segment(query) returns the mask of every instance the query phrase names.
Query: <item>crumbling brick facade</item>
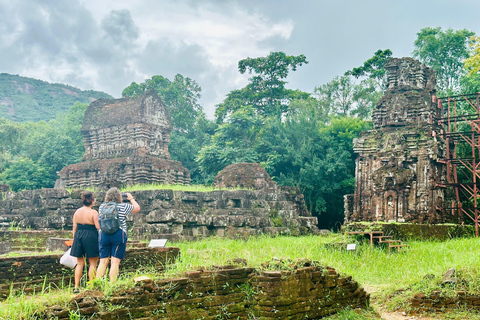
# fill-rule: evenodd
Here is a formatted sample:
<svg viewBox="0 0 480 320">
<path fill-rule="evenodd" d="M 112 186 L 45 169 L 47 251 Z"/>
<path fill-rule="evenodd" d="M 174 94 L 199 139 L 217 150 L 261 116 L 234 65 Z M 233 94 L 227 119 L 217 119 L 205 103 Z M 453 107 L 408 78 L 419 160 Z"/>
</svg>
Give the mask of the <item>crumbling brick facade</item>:
<svg viewBox="0 0 480 320">
<path fill-rule="evenodd" d="M 231 265 L 187 272 L 182 278 L 139 281 L 136 286 L 116 292 L 109 296 L 97 291 L 87 291 L 74 297 L 67 307 L 55 306 L 48 309 L 38 318 L 47 319 L 53 317 L 57 319 L 69 319 L 71 312 L 94 319 L 152 319 L 179 320 L 206 319 L 210 320 L 221 319 L 319 319 L 347 308 L 365 308 L 369 302 L 369 295 L 352 277 L 337 273 L 335 269 L 304 261 L 303 265 L 298 264 L 289 270 L 279 270 L 269 271 Z M 105 306 L 111 306 L 110 310 L 105 310 Z"/>
<path fill-rule="evenodd" d="M 346 196 L 345 203 L 345 222 L 364 221 L 391 221 L 421 223 L 435 223 L 448 222 L 448 218 L 439 209 L 444 207 L 445 190 L 440 187 L 446 180 L 446 165 L 441 160 L 445 155 L 445 142 L 440 136 L 441 128 L 436 121 L 440 116 L 440 111 L 434 102 L 436 80 L 434 71 L 412 58 L 395 58 L 389 60 L 384 67 L 388 70 L 387 91 L 377 105 L 372 115 L 373 129 L 360 134 L 359 138 L 354 139 L 354 151 L 357 155 L 355 177 L 355 194 Z"/>
<path fill-rule="evenodd" d="M 172 130 L 169 113 L 164 104 L 155 91 L 150 91 L 136 98 L 110 99 L 100 99 L 95 101 L 87 108 L 81 131 L 84 137 L 85 151 L 82 162 L 65 167 L 60 172 L 60 178 L 56 184 L 56 188 L 91 186 L 103 186 L 107 187 L 133 184 L 156 183 L 175 183 L 186 184 L 190 183 L 190 173 L 180 162 L 171 160 L 168 148 L 170 131 Z"/>
</svg>

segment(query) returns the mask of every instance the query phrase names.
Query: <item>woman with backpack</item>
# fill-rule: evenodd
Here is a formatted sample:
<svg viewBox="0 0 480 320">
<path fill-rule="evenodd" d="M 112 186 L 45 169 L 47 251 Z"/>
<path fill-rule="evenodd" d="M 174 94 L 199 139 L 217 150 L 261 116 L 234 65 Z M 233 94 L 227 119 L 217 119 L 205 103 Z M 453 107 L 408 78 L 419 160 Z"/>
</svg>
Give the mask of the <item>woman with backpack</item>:
<svg viewBox="0 0 480 320">
<path fill-rule="evenodd" d="M 92 208 L 95 203 L 95 199 L 93 193 L 89 191 L 83 191 L 81 196 L 83 207 L 75 211 L 73 218 L 73 244 L 71 250 L 71 256 L 77 257 L 77 264 L 75 268 L 74 279 L 75 284 L 74 293 L 79 293 L 79 287 L 85 263 L 85 256 L 89 262 L 89 281 L 95 279 L 96 267 L 99 255 L 98 232 L 100 228 L 98 218 L 98 212 Z"/>
<path fill-rule="evenodd" d="M 99 240 L 100 262 L 97 272 L 97 278 L 102 278 L 105 274 L 110 257 L 111 259 L 109 276 L 110 282 L 115 282 L 118 275 L 120 263 L 124 256 L 126 250 L 127 234 L 127 217 L 132 213 L 136 213 L 140 211 L 140 206 L 129 192 L 125 194 L 130 203 L 122 203 L 122 193 L 116 188 L 112 188 L 107 191 L 105 198 L 105 202 L 100 205 L 99 210 L 99 221 L 100 225 Z"/>
</svg>

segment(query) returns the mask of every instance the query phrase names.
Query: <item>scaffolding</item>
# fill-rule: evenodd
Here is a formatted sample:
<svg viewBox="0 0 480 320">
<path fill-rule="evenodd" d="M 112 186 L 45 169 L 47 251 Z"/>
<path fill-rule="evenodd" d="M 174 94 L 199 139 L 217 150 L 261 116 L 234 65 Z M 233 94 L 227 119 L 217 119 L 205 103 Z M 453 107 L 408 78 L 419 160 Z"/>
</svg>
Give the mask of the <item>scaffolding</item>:
<svg viewBox="0 0 480 320">
<path fill-rule="evenodd" d="M 455 200 L 449 205 L 445 204 L 444 212 L 450 212 L 458 217 L 459 221 L 464 221 L 464 216 L 469 218 L 474 222 L 476 236 L 479 236 L 480 185 L 480 108 L 479 101 L 480 93 L 437 98 L 437 105 L 440 110 L 441 117 L 437 120 L 441 128 L 441 134 L 446 143 L 446 147 L 445 158 L 440 160 L 446 164 L 447 170 L 447 176 L 446 183 L 441 183 L 447 188 L 453 188 L 453 191 Z"/>
</svg>

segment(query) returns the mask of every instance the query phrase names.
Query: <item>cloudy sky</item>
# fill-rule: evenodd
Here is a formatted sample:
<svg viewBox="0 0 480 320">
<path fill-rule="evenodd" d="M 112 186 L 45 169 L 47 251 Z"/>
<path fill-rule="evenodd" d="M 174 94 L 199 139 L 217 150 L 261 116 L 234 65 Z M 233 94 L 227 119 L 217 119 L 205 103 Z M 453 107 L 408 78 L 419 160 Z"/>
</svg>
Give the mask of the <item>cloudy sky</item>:
<svg viewBox="0 0 480 320">
<path fill-rule="evenodd" d="M 202 88 L 201 103 L 209 117 L 213 117 L 215 105 L 223 100 L 228 92 L 246 86 L 248 75 L 240 75 L 237 68 L 238 61 L 245 58 L 265 56 L 274 51 L 282 51 L 289 55 L 304 54 L 309 62 L 287 78 L 289 88 L 312 92 L 314 87 L 325 83 L 348 70 L 361 65 L 379 49 L 391 49 L 395 57 L 411 56 L 416 33 L 426 26 L 470 30 L 480 34 L 480 1 L 474 0 L 134 0 L 0 0 L 0 72 L 36 78 L 47 81 L 68 84 L 84 90 L 89 89 L 107 92 L 115 97 L 121 97 L 121 91 L 133 81 L 139 83 L 157 74 L 173 80 L 174 75 L 179 73 L 196 81 Z"/>
</svg>

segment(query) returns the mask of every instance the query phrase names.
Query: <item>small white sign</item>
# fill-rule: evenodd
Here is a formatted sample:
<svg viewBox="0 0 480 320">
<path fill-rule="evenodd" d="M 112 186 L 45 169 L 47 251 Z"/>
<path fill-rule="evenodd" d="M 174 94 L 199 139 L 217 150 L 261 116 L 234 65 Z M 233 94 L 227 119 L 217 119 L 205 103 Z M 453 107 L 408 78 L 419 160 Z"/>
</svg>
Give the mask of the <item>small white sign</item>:
<svg viewBox="0 0 480 320">
<path fill-rule="evenodd" d="M 159 247 L 165 247 L 166 242 L 169 241 L 166 239 L 152 239 L 149 244 L 148 247 L 158 248 Z"/>
<path fill-rule="evenodd" d="M 355 250 L 356 246 L 356 244 L 347 244 L 347 250 Z"/>
</svg>

